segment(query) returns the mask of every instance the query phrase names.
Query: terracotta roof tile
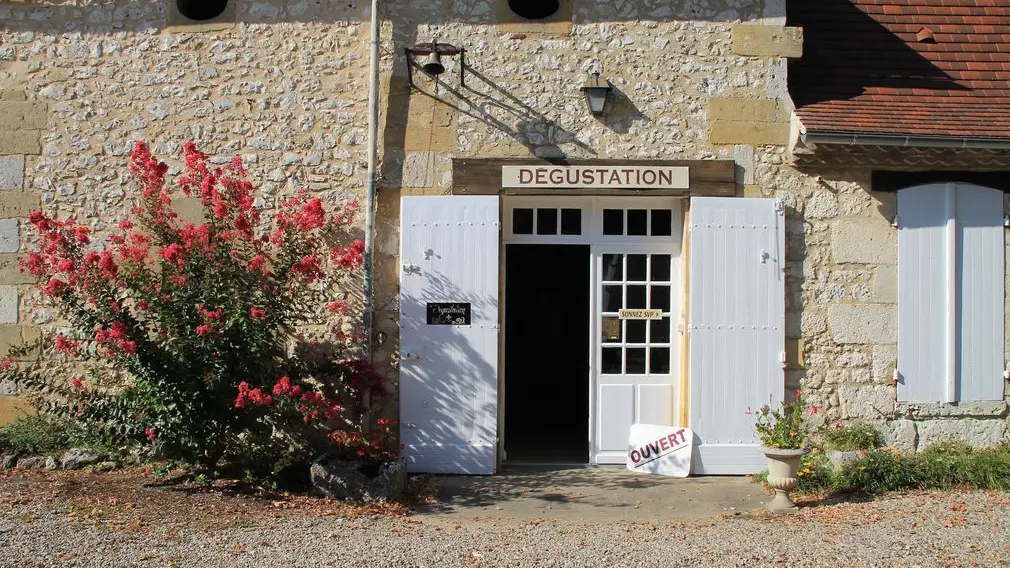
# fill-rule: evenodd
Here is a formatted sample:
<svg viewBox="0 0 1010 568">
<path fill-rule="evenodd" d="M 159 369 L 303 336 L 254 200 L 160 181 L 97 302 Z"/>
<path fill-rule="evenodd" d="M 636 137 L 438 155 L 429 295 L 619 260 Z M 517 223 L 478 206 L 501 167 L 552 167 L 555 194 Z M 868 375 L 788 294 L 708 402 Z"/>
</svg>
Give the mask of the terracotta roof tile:
<svg viewBox="0 0 1010 568">
<path fill-rule="evenodd" d="M 1010 0 L 787 0 L 788 24 L 804 27 L 804 57 L 790 63 L 789 86 L 799 117 L 808 131 L 929 136 L 955 136 L 1010 139 Z M 929 29 L 924 42 L 916 38 L 923 28 Z"/>
</svg>

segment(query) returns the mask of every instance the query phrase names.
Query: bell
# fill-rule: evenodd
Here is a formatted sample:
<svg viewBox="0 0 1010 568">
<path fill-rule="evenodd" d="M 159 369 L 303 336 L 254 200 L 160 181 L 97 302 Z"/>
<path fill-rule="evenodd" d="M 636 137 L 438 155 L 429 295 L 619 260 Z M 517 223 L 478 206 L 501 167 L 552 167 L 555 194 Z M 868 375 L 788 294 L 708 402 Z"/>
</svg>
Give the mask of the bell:
<svg viewBox="0 0 1010 568">
<path fill-rule="evenodd" d="M 437 51 L 432 51 L 429 56 L 425 58 L 422 64 L 422 69 L 428 74 L 437 76 L 445 72 L 445 66 L 441 63 L 439 55 Z"/>
</svg>

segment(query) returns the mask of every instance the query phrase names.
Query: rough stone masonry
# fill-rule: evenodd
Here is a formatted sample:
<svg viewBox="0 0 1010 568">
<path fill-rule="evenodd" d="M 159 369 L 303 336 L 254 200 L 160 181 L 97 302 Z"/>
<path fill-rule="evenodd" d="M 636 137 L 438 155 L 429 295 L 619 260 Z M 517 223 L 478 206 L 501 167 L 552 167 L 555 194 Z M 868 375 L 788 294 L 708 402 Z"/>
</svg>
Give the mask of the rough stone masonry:
<svg viewBox="0 0 1010 568">
<path fill-rule="evenodd" d="M 787 387 L 802 387 L 823 412 L 814 417 L 820 424 L 866 419 L 885 425 L 894 444 L 909 450 L 955 433 L 977 444 L 992 444 L 1007 437 L 1007 404 L 901 406 L 895 402 L 897 236 L 889 221 L 895 211 L 894 193 L 870 192 L 870 170 L 858 168 L 826 170 L 810 176 L 791 165 L 790 143 L 796 135 L 786 83 L 786 59 L 802 56 L 802 30 L 785 26 L 785 0 L 591 2 L 566 0 L 557 15 L 542 22 L 516 21 L 504 0 L 394 0 L 382 3 L 381 186 L 378 206 L 375 319 L 378 331 L 398 337 L 399 196 L 447 193 L 452 183 L 452 157 L 567 157 L 610 159 L 734 159 L 738 165 L 738 195 L 780 198 L 787 210 Z M 176 19 L 167 2 L 64 0 L 58 2 L 0 2 L 0 342 L 15 343 L 53 329 L 55 315 L 32 308 L 37 299 L 15 267 L 16 252 L 24 249 L 23 218 L 34 207 L 79 219 L 101 233 L 131 206 L 123 174 L 132 141 L 149 140 L 156 154 L 177 169 L 182 144 L 190 140 L 222 161 L 241 154 L 268 209 L 282 197 L 303 188 L 339 205 L 363 192 L 368 90 L 368 1 L 233 1 L 226 21 L 201 26 Z M 439 86 L 419 77 L 420 90 L 407 87 L 403 48 L 433 38 L 466 48 L 469 65 L 465 89 L 458 88 L 453 67 Z M 600 121 L 585 112 L 578 87 L 591 70 L 601 70 L 614 86 L 609 115 Z M 396 383 L 396 341 L 390 341 L 376 352 L 389 381 Z"/>
</svg>

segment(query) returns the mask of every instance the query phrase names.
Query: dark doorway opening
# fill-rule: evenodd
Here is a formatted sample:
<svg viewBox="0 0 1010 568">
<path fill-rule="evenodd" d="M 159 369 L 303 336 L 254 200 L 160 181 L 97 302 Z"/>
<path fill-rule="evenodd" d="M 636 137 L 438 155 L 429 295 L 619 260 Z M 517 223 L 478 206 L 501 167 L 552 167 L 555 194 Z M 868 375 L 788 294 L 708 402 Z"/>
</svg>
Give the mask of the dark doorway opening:
<svg viewBox="0 0 1010 568">
<path fill-rule="evenodd" d="M 511 462 L 568 463 L 587 463 L 589 458 L 589 337 L 590 315 L 590 247 L 583 245 L 506 245 L 505 322 L 504 436 L 506 459 Z"/>
</svg>

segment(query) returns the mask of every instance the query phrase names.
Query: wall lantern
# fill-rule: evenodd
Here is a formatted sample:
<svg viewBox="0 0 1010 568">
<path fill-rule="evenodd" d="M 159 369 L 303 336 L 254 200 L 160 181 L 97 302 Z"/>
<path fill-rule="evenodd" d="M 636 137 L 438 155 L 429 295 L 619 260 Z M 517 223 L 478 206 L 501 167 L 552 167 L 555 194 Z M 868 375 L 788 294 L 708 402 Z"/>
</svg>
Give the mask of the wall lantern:
<svg viewBox="0 0 1010 568">
<path fill-rule="evenodd" d="M 612 87 L 608 80 L 601 78 L 599 72 L 594 72 L 580 89 L 585 93 L 587 103 L 592 114 L 597 116 L 603 113 L 604 108 L 608 94 L 612 89 Z"/>
<path fill-rule="evenodd" d="M 405 55 L 407 60 L 408 82 L 410 86 L 414 87 L 412 70 L 416 65 L 425 73 L 434 78 L 445 72 L 446 69 L 441 57 L 458 55 L 460 59 L 459 67 L 460 79 L 460 86 L 464 85 L 465 60 L 464 59 L 465 49 L 456 47 L 450 44 L 433 42 L 417 44 L 413 47 L 404 48 Z M 423 56 L 419 64 L 415 58 Z"/>
</svg>

